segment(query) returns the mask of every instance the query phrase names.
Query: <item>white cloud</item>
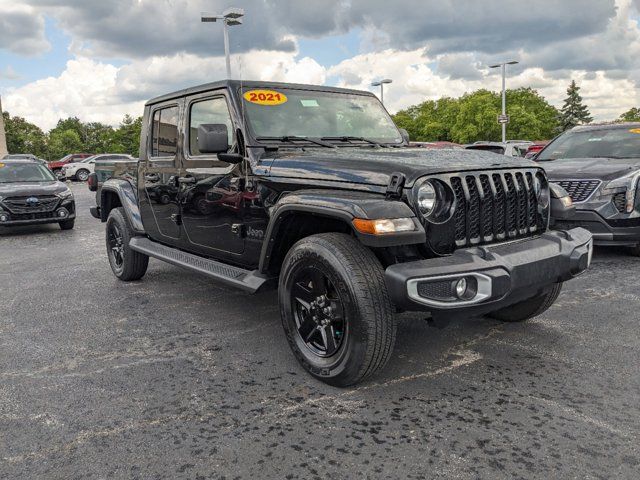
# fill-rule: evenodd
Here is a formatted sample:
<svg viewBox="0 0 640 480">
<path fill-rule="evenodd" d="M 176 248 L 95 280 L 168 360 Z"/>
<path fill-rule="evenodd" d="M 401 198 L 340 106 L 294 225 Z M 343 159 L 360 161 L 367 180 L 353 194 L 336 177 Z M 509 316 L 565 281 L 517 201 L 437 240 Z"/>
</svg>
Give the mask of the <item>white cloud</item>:
<svg viewBox="0 0 640 480">
<path fill-rule="evenodd" d="M 48 50 L 51 47 L 45 37 L 44 30 L 44 16 L 33 8 L 27 5 L 21 4 L 13 0 L 0 0 L 0 49 L 4 49 L 14 53 L 30 56 L 38 54 Z"/>
<path fill-rule="evenodd" d="M 154 57 L 147 60 L 135 61 L 119 68 L 112 65 L 81 57 L 68 62 L 61 76 L 42 79 L 17 88 L 9 89 L 3 98 L 4 109 L 12 114 L 25 117 L 45 130 L 52 128 L 60 117 L 76 116 L 85 121 L 98 121 L 114 125 L 119 123 L 125 114 L 137 116 L 142 114 L 144 102 L 150 98 L 175 90 L 203 83 L 211 82 L 225 77 L 224 59 L 220 57 L 202 58 L 191 54 L 182 53 L 167 57 Z M 302 83 L 323 84 L 326 78 L 325 69 L 311 58 L 296 59 L 294 53 L 255 51 L 235 57 L 232 63 L 234 72 L 242 71 L 242 77 L 248 79 L 297 82 Z"/>
<path fill-rule="evenodd" d="M 61 76 L 45 78 L 8 91 L 3 98 L 4 109 L 14 115 L 22 116 L 46 130 L 52 128 L 61 117 L 77 116 L 86 121 L 100 121 L 116 125 L 126 113 L 141 112 L 142 104 L 138 102 L 121 102 L 112 94 L 118 69 L 113 65 L 101 63 L 88 59 L 76 59 L 68 62 Z"/>
<path fill-rule="evenodd" d="M 370 87 L 372 81 L 381 77 L 392 77 L 393 83 L 385 87 L 385 105 L 391 113 L 429 99 L 433 100 L 446 96 L 456 97 L 481 88 L 497 91 L 502 87 L 498 71 L 484 69 L 478 80 L 453 79 L 445 75 L 434 72 L 429 66 L 435 59 L 424 57 L 422 49 L 413 51 L 401 52 L 391 50 L 360 55 L 344 61 L 328 70 L 329 75 L 338 77 L 339 85 L 351 88 L 370 90 L 378 93 L 379 89 Z M 566 89 L 571 79 L 575 79 L 582 88 L 581 94 L 596 120 L 609 120 L 617 118 L 621 113 L 640 103 L 640 93 L 632 80 L 625 78 L 611 78 L 604 72 L 570 71 L 566 71 L 552 77 L 541 68 L 528 68 L 508 77 L 508 88 L 530 87 L 536 89 L 553 105 L 560 108 L 566 95 Z"/>
</svg>

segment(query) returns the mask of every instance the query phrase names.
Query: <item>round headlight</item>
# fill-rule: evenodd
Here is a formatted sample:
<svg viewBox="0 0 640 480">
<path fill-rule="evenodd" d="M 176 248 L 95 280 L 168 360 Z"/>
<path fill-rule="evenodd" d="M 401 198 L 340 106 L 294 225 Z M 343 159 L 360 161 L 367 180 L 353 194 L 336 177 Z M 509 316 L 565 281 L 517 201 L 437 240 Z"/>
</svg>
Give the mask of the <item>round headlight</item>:
<svg viewBox="0 0 640 480">
<path fill-rule="evenodd" d="M 428 181 L 425 181 L 420 187 L 417 194 L 417 204 L 421 214 L 427 216 L 431 214 L 435 209 L 437 202 L 437 194 L 436 190 L 432 184 Z"/>
</svg>

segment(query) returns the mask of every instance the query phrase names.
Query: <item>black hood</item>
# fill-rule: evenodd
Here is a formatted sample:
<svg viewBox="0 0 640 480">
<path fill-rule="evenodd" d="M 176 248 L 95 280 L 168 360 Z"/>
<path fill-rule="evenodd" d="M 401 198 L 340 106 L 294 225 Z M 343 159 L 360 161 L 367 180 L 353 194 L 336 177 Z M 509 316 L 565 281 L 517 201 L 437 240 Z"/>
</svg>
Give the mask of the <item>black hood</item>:
<svg viewBox="0 0 640 480">
<path fill-rule="evenodd" d="M 277 177 L 290 177 L 386 186 L 389 182 L 392 173 L 402 173 L 406 176 L 405 187 L 411 187 L 416 180 L 422 176 L 462 171 L 479 170 L 493 170 L 505 168 L 523 168 L 540 167 L 540 165 L 522 158 L 504 156 L 488 152 L 457 149 L 444 149 L 438 150 L 402 148 L 353 148 L 319 149 L 312 148 L 304 150 L 279 150 L 272 159 L 269 175 Z"/>
<path fill-rule="evenodd" d="M 45 182 L 33 182 L 23 183 L 19 182 L 13 183 L 0 183 L 0 197 L 26 196 L 53 195 L 65 191 L 69 188 L 64 183 L 57 181 L 49 181 Z"/>
<path fill-rule="evenodd" d="M 606 181 L 621 177 L 635 170 L 640 170 L 640 158 L 622 159 L 598 158 L 578 158 L 574 159 L 561 159 L 550 161 L 540 162 L 539 165 L 545 169 L 550 180 L 577 179 L 598 179 Z"/>
</svg>

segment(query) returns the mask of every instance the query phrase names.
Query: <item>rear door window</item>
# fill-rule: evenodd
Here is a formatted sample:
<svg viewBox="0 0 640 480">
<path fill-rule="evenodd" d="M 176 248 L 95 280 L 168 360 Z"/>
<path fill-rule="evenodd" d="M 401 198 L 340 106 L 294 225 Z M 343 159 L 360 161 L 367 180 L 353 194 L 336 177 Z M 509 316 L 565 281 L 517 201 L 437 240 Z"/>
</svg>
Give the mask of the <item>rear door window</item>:
<svg viewBox="0 0 640 480">
<path fill-rule="evenodd" d="M 176 155 L 178 142 L 178 106 L 172 106 L 156 110 L 153 115 L 152 128 L 152 136 L 151 157 L 172 157 Z"/>
</svg>

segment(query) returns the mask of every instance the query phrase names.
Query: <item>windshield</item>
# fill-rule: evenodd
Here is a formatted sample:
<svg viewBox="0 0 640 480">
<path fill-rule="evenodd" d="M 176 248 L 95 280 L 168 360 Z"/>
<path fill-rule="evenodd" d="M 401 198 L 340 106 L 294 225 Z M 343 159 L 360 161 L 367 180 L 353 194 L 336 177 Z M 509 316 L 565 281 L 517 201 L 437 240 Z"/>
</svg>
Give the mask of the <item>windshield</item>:
<svg viewBox="0 0 640 480">
<path fill-rule="evenodd" d="M 96 156 L 91 156 L 77 162 L 75 163 L 88 163 L 93 161 L 98 157 Z"/>
<path fill-rule="evenodd" d="M 592 158 L 640 158 L 640 128 L 616 128 L 612 129 L 577 131 L 566 132 L 560 136 L 538 155 L 536 161 L 547 161 L 559 159 Z"/>
<path fill-rule="evenodd" d="M 34 163 L 14 164 L 6 164 L 0 163 L 0 183 L 31 182 L 43 182 L 54 181 L 55 179 L 52 173 L 45 167 L 39 164 Z"/>
<path fill-rule="evenodd" d="M 363 95 L 281 88 L 276 90 L 267 90 L 247 89 L 243 91 L 245 114 L 255 137 L 308 137 L 312 138 L 351 137 L 364 138 L 381 143 L 402 143 L 402 138 L 394 123 L 377 98 Z"/>
</svg>

